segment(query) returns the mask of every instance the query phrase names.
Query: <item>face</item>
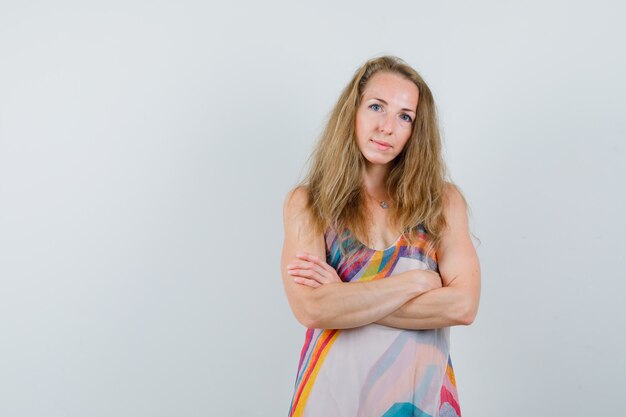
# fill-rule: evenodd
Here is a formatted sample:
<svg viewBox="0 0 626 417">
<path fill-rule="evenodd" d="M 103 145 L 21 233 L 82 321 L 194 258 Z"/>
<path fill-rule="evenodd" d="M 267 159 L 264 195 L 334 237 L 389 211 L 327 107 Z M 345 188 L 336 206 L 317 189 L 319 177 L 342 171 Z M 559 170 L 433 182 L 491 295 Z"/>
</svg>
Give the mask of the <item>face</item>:
<svg viewBox="0 0 626 417">
<path fill-rule="evenodd" d="M 366 85 L 360 105 L 357 110 L 355 128 L 358 147 L 369 164 L 386 164 L 393 160 L 402 150 L 411 135 L 413 122 L 416 116 L 419 91 L 414 83 L 396 74 L 379 72 L 372 76 Z"/>
</svg>

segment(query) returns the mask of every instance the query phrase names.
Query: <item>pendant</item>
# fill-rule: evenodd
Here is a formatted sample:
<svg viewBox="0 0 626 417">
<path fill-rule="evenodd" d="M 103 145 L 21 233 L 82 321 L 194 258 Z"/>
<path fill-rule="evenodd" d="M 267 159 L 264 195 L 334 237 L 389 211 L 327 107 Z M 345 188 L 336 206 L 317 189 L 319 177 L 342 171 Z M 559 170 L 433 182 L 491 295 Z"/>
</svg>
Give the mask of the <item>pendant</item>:
<svg viewBox="0 0 626 417">
<path fill-rule="evenodd" d="M 385 201 L 381 201 L 380 204 L 380 205 L 383 209 L 387 209 L 389 207 L 387 203 Z"/>
</svg>

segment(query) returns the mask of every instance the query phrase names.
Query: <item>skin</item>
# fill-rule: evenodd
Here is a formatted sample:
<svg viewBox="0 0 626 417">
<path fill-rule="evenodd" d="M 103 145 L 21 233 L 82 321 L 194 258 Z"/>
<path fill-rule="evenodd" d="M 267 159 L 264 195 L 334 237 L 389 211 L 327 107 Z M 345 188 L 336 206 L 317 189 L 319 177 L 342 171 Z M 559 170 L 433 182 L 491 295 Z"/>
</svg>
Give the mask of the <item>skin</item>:
<svg viewBox="0 0 626 417">
<path fill-rule="evenodd" d="M 410 81 L 395 74 L 380 72 L 372 76 L 367 84 L 360 104 L 357 110 L 355 124 L 356 141 L 360 151 L 364 156 L 365 164 L 363 172 L 364 185 L 370 198 L 367 208 L 373 217 L 372 238 L 358 238 L 363 242 L 370 240 L 369 247 L 375 249 L 385 249 L 395 242 L 401 231 L 391 230 L 388 221 L 388 211 L 380 206 L 379 201 L 389 201 L 384 184 L 390 169 L 390 162 L 397 157 L 405 146 L 412 133 L 412 123 L 415 118 L 419 95 L 419 91 L 416 85 Z M 381 149 L 376 141 L 390 143 L 389 149 Z"/>
<path fill-rule="evenodd" d="M 437 252 L 440 274 L 426 270 L 413 270 L 393 275 L 382 280 L 344 283 L 333 268 L 325 262 L 325 244 L 323 236 L 314 234 L 307 225 L 305 211 L 307 192 L 305 187 L 295 188 L 286 198 L 283 210 L 285 236 L 281 260 L 281 269 L 284 286 L 291 307 L 298 321 L 309 328 L 349 328 L 374 323 L 405 329 L 427 329 L 472 324 L 477 312 L 480 293 L 480 268 L 477 256 L 469 235 L 466 206 L 456 188 L 449 184 L 444 193 L 444 212 L 448 224 Z M 371 248 L 380 249 L 391 246 L 401 233 L 390 229 L 388 211 L 380 206 L 377 200 L 390 201 L 384 190 L 385 179 L 390 169 L 390 162 L 400 153 L 410 137 L 419 97 L 418 88 L 411 82 L 396 74 L 376 73 L 368 82 L 356 115 L 355 123 L 357 144 L 366 161 L 363 173 L 365 190 L 373 197 L 367 204 L 373 219 L 370 239 L 359 239 Z M 390 147 L 379 147 L 374 141 L 386 141 Z"/>
</svg>

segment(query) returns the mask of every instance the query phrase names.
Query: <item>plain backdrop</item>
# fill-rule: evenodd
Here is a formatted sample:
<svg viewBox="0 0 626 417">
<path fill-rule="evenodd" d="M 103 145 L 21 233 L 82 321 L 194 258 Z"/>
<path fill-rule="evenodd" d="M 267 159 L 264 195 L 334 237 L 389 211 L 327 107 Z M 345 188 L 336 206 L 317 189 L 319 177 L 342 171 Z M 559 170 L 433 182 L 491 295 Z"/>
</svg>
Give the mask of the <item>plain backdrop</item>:
<svg viewBox="0 0 626 417">
<path fill-rule="evenodd" d="M 471 205 L 470 223 L 483 269 L 480 314 L 472 326 L 451 328 L 451 352 L 464 417 L 613 415 L 626 409 L 625 309 L 625 202 L 626 6 L 621 1 L 448 1 L 242 2 L 170 1 L 0 1 L 0 415 L 10 417 L 286 416 L 305 330 L 292 316 L 283 290 L 279 267 L 282 238 L 282 206 L 286 192 L 303 176 L 306 160 L 342 88 L 365 60 L 383 54 L 396 54 L 418 69 L 431 88 L 438 106 L 449 170 Z"/>
</svg>

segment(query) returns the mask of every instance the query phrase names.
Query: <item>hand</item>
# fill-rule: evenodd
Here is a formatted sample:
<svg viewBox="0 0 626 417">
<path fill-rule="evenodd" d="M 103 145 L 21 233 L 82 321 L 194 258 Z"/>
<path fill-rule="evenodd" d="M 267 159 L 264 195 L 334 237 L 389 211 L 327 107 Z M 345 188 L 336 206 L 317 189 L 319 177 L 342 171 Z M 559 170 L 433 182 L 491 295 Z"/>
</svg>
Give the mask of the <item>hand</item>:
<svg viewBox="0 0 626 417">
<path fill-rule="evenodd" d="M 428 290 L 442 288 L 443 284 L 442 285 L 442 280 L 440 274 L 434 271 L 430 270 L 426 270 L 426 279 L 425 279 Z"/>
<path fill-rule="evenodd" d="M 437 272 L 430 270 L 426 270 L 416 269 L 407 271 L 405 272 L 413 275 L 419 284 L 423 289 L 423 293 L 434 289 L 442 288 L 442 283 L 441 276 Z"/>
<path fill-rule="evenodd" d="M 294 277 L 294 282 L 315 288 L 325 284 L 337 282 L 342 282 L 335 269 L 317 256 L 305 253 L 295 255 L 297 259 L 287 265 L 287 272 Z"/>
</svg>

